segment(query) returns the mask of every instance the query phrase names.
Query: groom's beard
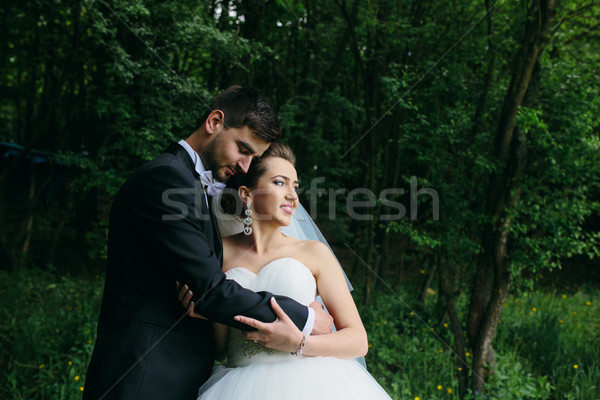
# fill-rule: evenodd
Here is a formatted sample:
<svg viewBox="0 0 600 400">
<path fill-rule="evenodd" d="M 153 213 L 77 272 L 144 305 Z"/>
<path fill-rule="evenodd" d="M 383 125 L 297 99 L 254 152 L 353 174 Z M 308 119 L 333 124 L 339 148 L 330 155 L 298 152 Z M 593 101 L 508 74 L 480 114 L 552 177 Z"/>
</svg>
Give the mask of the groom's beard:
<svg viewBox="0 0 600 400">
<path fill-rule="evenodd" d="M 217 149 L 222 139 L 219 133 L 208 145 L 203 152 L 203 161 L 206 169 L 212 171 L 213 177 L 215 180 L 225 183 L 229 177 L 225 173 L 223 167 L 225 166 L 220 166 L 217 160 Z M 232 168 L 234 171 L 236 169 Z"/>
</svg>

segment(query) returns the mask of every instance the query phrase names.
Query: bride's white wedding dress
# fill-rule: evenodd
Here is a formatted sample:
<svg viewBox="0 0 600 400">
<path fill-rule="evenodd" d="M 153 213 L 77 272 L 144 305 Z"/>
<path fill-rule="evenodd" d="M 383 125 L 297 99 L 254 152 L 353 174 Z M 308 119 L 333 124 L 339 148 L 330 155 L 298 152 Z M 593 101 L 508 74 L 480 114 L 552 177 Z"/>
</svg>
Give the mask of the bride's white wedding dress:
<svg viewBox="0 0 600 400">
<path fill-rule="evenodd" d="M 369 373 L 356 360 L 331 357 L 297 357 L 289 353 L 270 350 L 245 339 L 241 331 L 229 328 L 228 349 L 228 367 L 215 368 L 211 377 L 199 390 L 199 400 L 210 400 L 221 399 L 225 400 L 248 399 L 265 400 L 296 399 L 309 400 L 328 399 L 391 399 Z M 228 279 L 233 279 L 246 288 L 256 291 L 268 291 L 272 293 L 287 296 L 307 305 L 314 301 L 316 296 L 316 283 L 311 271 L 298 260 L 290 258 L 281 258 L 268 263 L 256 274 L 247 269 L 238 267 L 226 272 Z"/>
</svg>

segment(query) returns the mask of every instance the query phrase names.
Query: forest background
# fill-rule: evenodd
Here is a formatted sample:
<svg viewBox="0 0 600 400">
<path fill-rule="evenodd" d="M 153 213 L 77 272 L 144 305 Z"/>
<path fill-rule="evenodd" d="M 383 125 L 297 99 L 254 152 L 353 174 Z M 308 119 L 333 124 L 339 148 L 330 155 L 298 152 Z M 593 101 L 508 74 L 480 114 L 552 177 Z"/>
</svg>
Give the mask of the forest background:
<svg viewBox="0 0 600 400">
<path fill-rule="evenodd" d="M 6 1 L 0 7 L 0 276 L 2 324 L 0 331 L 1 398 L 79 398 L 93 345 L 105 267 L 107 222 L 111 201 L 123 180 L 137 167 L 193 131 L 210 98 L 233 83 L 261 88 L 276 104 L 284 129 L 284 140 L 296 151 L 302 188 L 301 199 L 334 248 L 355 287 L 353 292 L 369 334 L 368 368 L 395 399 L 462 398 L 599 398 L 600 366 L 598 311 L 600 211 L 600 2 L 591 0 L 451 0 L 217 1 Z"/>
</svg>

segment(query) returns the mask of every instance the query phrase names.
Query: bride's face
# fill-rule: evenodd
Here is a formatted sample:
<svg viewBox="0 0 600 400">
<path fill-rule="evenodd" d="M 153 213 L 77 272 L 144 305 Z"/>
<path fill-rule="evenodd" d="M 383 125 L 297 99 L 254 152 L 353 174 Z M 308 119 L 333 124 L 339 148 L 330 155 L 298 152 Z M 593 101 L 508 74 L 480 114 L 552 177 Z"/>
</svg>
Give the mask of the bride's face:
<svg viewBox="0 0 600 400">
<path fill-rule="evenodd" d="M 272 157 L 265 160 L 265 171 L 259 179 L 255 188 L 252 189 L 253 196 L 252 205 L 253 213 L 252 218 L 259 220 L 272 221 L 280 225 L 285 226 L 290 224 L 292 215 L 298 205 L 298 197 L 296 191 L 298 188 L 298 180 L 296 170 L 292 164 L 285 159 Z"/>
</svg>

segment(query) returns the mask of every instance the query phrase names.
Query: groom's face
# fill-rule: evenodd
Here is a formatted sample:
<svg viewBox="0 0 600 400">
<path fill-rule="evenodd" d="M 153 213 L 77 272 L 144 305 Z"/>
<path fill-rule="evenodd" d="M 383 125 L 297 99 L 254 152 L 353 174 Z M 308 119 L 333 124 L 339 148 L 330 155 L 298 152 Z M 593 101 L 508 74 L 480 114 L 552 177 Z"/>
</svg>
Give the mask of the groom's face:
<svg viewBox="0 0 600 400">
<path fill-rule="evenodd" d="M 246 126 L 239 128 L 230 128 L 226 129 L 221 126 L 213 133 L 212 140 L 203 152 L 203 162 L 208 170 L 212 170 L 214 178 L 224 183 L 230 177 L 237 173 L 246 173 L 253 158 L 263 154 L 270 144 L 262 139 Z"/>
</svg>

